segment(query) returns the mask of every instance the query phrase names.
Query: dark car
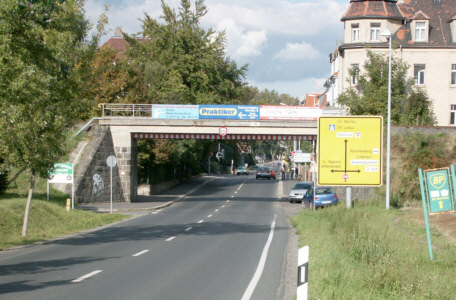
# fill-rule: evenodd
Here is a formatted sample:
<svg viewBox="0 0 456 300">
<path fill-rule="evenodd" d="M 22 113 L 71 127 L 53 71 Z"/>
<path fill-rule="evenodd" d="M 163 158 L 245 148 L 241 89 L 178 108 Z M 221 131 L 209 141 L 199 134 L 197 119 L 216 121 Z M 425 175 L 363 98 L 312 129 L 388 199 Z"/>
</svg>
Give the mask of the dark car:
<svg viewBox="0 0 456 300">
<path fill-rule="evenodd" d="M 271 173 L 268 168 L 262 167 L 263 168 L 259 168 L 256 173 L 256 179 L 263 178 L 271 179 Z"/>
<path fill-rule="evenodd" d="M 310 188 L 307 192 L 304 197 L 304 201 L 309 203 L 312 208 L 314 205 L 316 210 L 319 207 L 323 207 L 332 205 L 336 205 L 338 202 L 338 198 L 333 188 L 329 187 L 318 187 L 314 188 Z M 315 197 L 314 194 L 314 189 L 315 191 Z"/>
</svg>

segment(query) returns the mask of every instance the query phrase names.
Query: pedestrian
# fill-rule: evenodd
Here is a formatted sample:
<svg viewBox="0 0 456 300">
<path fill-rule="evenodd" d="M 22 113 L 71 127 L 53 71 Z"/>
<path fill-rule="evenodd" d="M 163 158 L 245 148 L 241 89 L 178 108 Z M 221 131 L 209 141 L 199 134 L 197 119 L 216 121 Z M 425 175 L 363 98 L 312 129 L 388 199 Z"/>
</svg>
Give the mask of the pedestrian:
<svg viewBox="0 0 456 300">
<path fill-rule="evenodd" d="M 282 166 L 281 169 L 281 174 L 282 180 L 285 180 L 285 166 Z"/>
<path fill-rule="evenodd" d="M 291 170 L 291 180 L 293 180 L 295 172 L 295 168 L 294 166 Z"/>
</svg>

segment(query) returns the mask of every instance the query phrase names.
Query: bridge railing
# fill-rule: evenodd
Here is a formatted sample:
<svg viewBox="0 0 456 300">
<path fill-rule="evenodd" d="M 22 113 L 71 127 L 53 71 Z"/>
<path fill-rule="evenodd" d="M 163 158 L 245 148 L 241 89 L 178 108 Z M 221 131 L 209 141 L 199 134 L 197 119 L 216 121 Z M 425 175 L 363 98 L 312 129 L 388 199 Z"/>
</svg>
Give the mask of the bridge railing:
<svg viewBox="0 0 456 300">
<path fill-rule="evenodd" d="M 104 103 L 102 106 L 102 116 L 105 117 L 148 117 L 148 118 L 152 117 L 152 104 L 113 104 Z"/>
</svg>

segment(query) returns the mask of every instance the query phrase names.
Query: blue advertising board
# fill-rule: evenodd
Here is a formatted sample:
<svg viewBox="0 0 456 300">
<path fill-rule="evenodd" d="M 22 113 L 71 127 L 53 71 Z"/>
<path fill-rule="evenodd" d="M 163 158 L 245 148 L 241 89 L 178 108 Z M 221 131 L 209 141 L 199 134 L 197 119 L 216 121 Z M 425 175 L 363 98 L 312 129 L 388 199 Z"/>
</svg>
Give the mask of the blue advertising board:
<svg viewBox="0 0 456 300">
<path fill-rule="evenodd" d="M 248 120 L 259 120 L 260 116 L 260 107 L 252 105 L 199 105 L 199 119 L 225 119 Z"/>
<path fill-rule="evenodd" d="M 198 105 L 186 105 L 164 104 L 153 104 L 152 107 L 152 118 L 157 119 L 198 119 L 199 115 L 198 114 Z"/>
</svg>

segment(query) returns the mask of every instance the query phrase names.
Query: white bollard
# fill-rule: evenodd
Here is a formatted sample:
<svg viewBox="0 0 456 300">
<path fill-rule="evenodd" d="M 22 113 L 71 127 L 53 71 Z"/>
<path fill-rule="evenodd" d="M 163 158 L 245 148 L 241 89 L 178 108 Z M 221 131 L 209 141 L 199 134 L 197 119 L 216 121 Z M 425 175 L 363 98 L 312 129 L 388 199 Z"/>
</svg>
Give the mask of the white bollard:
<svg viewBox="0 0 456 300">
<path fill-rule="evenodd" d="M 300 249 L 299 248 L 298 257 L 298 270 L 297 293 L 297 300 L 307 300 L 308 298 L 308 273 L 309 251 L 309 246 L 306 246 Z"/>
</svg>

